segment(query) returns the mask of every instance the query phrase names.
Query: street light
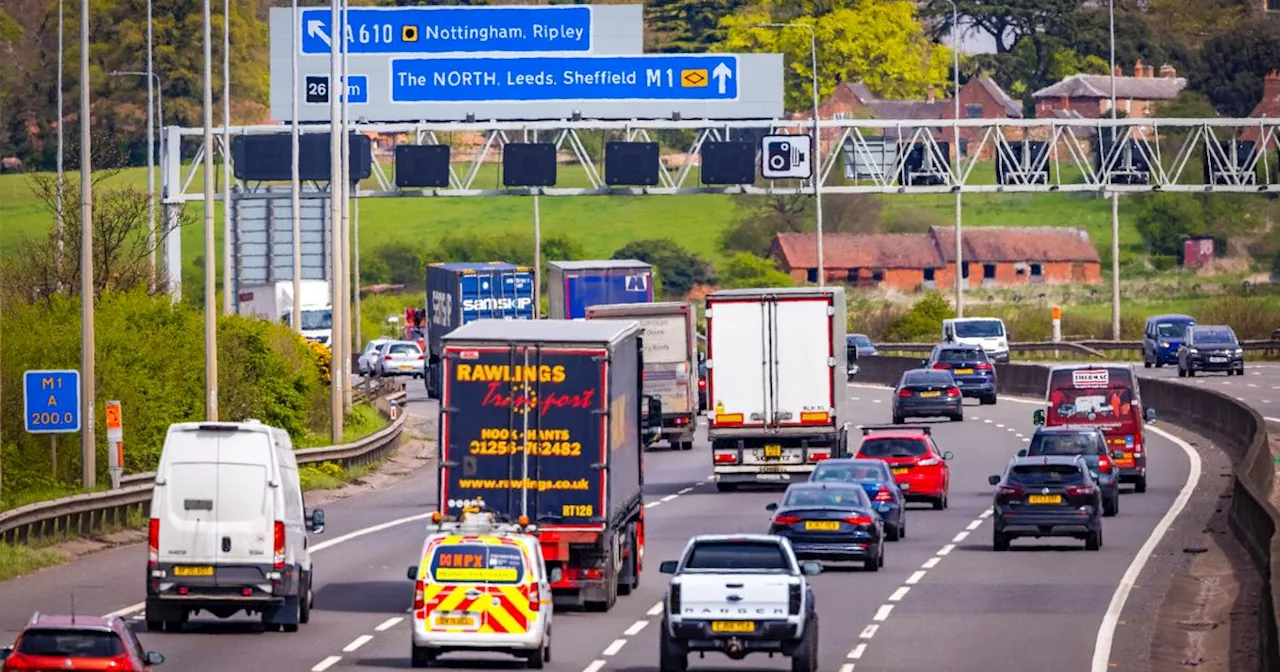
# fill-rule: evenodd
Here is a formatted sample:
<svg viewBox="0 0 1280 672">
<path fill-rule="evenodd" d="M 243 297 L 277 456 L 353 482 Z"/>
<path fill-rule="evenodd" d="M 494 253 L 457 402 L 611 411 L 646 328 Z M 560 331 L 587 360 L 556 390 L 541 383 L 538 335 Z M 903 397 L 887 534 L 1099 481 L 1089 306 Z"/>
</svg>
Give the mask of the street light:
<svg viewBox="0 0 1280 672">
<path fill-rule="evenodd" d="M 756 27 L 783 28 L 798 28 L 808 30 L 811 38 L 812 75 L 811 79 L 813 112 L 813 149 L 812 153 L 813 171 L 812 183 L 815 200 L 817 263 L 817 282 L 819 287 L 825 286 L 825 271 L 823 237 L 823 222 L 821 192 L 822 175 L 819 157 L 821 153 L 819 117 L 819 95 L 816 41 L 816 32 L 812 25 L 800 23 L 760 23 Z"/>
<path fill-rule="evenodd" d="M 218 317 L 216 291 L 217 251 L 214 234 L 214 175 L 213 152 L 211 13 L 210 0 L 204 0 L 203 5 L 203 172 L 204 184 L 203 192 L 205 248 L 204 260 L 205 284 L 206 413 L 208 421 L 214 422 L 218 420 L 217 341 L 217 323 Z M 229 273 L 234 270 L 228 267 L 225 272 Z"/>
<path fill-rule="evenodd" d="M 80 33 L 80 130 L 81 144 L 80 161 L 81 195 L 81 306 L 82 328 L 81 378 L 81 416 L 84 420 L 81 436 L 82 486 L 88 490 L 96 486 L 96 441 L 95 420 L 96 398 L 96 363 L 94 255 L 93 251 L 91 123 L 89 54 L 89 0 L 81 0 Z"/>
<path fill-rule="evenodd" d="M 955 158 L 954 174 L 960 175 L 961 148 L 958 122 L 960 117 L 959 51 L 960 47 L 958 7 L 953 0 L 946 0 L 952 7 L 953 74 L 954 80 L 953 102 L 954 106 L 953 141 L 955 145 Z M 955 300 L 957 317 L 964 317 L 963 286 L 964 288 L 962 230 L 962 192 L 959 185 L 955 185 L 955 226 L 954 230 L 956 263 L 955 268 Z"/>
<path fill-rule="evenodd" d="M 330 0 L 330 76 L 329 81 L 330 129 L 330 220 L 328 228 L 330 250 L 331 307 L 332 313 L 330 346 L 331 350 L 330 365 L 331 438 L 334 445 L 343 443 L 344 403 L 342 388 L 344 368 L 337 341 L 340 336 L 341 285 L 343 266 L 340 259 L 342 214 L 340 184 L 345 177 L 342 173 L 341 140 L 339 133 L 343 132 L 340 116 L 341 110 L 340 99 L 336 92 L 340 79 L 341 56 L 339 51 L 340 41 L 345 43 L 345 35 L 341 32 L 340 0 Z"/>
<path fill-rule="evenodd" d="M 1120 291 L 1119 232 L 1119 193 L 1113 190 L 1111 196 L 1111 229 L 1112 239 L 1111 244 L 1112 266 L 1112 327 L 1114 340 L 1121 340 Z M 1111 111 L 1111 118 L 1114 122 L 1117 118 L 1115 35 L 1115 0 L 1109 0 L 1109 20 Z M 1114 124 L 1111 130 L 1113 151 L 1115 151 L 1117 129 Z"/>
<path fill-rule="evenodd" d="M 150 248 L 151 270 L 149 289 L 154 290 L 156 266 L 155 266 L 158 243 L 156 223 L 154 133 L 157 119 L 153 114 L 152 105 L 154 101 L 158 110 L 158 127 L 163 127 L 163 87 L 158 74 L 138 71 L 110 71 L 110 77 L 133 76 L 147 77 L 148 81 L 154 83 L 154 88 L 149 85 L 147 144 L 148 196 L 148 215 L 149 219 L 148 242 Z M 155 97 L 150 97 L 153 92 Z"/>
</svg>

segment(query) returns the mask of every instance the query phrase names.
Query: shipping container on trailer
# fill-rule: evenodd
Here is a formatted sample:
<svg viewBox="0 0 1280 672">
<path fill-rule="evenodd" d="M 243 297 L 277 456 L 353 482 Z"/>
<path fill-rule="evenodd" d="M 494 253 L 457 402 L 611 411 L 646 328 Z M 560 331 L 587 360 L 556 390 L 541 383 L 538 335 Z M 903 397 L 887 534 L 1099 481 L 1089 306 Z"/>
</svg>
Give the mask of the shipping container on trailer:
<svg viewBox="0 0 1280 672">
<path fill-rule="evenodd" d="M 725 290 L 707 296 L 708 435 L 711 442 L 714 478 L 720 491 L 734 490 L 740 483 L 786 483 L 806 480 L 819 460 L 848 455 L 849 406 L 845 389 L 847 319 L 844 289 L 839 287 L 819 287 Z"/>
<path fill-rule="evenodd" d="M 593 260 L 589 261 L 553 261 L 548 263 L 548 278 L 547 285 L 549 317 L 555 319 L 570 319 L 585 318 L 587 309 L 595 305 L 652 303 L 654 298 L 652 265 L 638 260 Z"/>
<path fill-rule="evenodd" d="M 646 304 L 607 304 L 587 308 L 587 320 L 637 321 L 644 330 L 644 393 L 662 400 L 662 439 L 668 441 L 672 449 L 691 450 L 693 445 L 698 407 L 697 377 L 696 312 L 689 302 L 658 302 Z"/>
<path fill-rule="evenodd" d="M 464 262 L 437 263 L 429 265 L 426 272 L 425 316 L 427 371 L 425 378 L 429 396 L 439 398 L 441 339 L 459 327 L 480 319 L 517 320 L 531 320 L 536 317 L 533 269 L 495 261 L 478 263 Z"/>
<path fill-rule="evenodd" d="M 643 448 L 647 417 L 658 403 L 642 393 L 640 326 L 636 323 L 553 320 L 510 321 L 477 319 L 442 338 L 443 384 L 439 428 L 439 511 L 456 516 L 464 507 L 479 506 L 511 521 L 525 514 L 537 526 L 557 605 L 607 609 L 638 585 L 642 564 L 643 534 Z"/>
</svg>

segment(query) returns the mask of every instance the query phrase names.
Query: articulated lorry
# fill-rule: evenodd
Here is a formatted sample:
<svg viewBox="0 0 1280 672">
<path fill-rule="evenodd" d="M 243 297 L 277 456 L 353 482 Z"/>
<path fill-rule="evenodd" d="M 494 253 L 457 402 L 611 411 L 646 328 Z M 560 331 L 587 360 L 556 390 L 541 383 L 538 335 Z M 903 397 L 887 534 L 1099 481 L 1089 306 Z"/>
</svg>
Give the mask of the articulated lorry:
<svg viewBox="0 0 1280 672">
<path fill-rule="evenodd" d="M 479 319 L 532 320 L 536 315 L 534 296 L 534 275 L 532 269 L 503 262 L 469 263 L 434 263 L 428 266 L 426 276 L 425 335 L 420 337 L 417 330 L 405 334 L 425 341 L 425 356 L 424 379 L 429 397 L 438 399 L 441 386 L 442 338 L 458 328 Z"/>
<path fill-rule="evenodd" d="M 553 261 L 548 263 L 547 293 L 548 299 L 548 317 L 555 319 L 574 319 L 585 318 L 587 309 L 596 305 L 650 303 L 654 301 L 653 270 L 650 264 L 636 260 L 593 260 L 589 261 Z"/>
<path fill-rule="evenodd" d="M 303 280 L 300 285 L 301 323 L 301 333 L 304 338 L 327 346 L 331 346 L 333 319 L 331 286 L 327 280 Z M 292 281 L 281 281 L 270 284 L 240 287 L 238 293 L 238 315 L 257 316 L 268 320 L 291 324 L 294 297 Z"/>
<path fill-rule="evenodd" d="M 690 450 L 693 444 L 698 408 L 696 313 L 692 305 L 686 302 L 659 302 L 643 304 L 608 304 L 589 307 L 586 312 L 587 320 L 637 321 L 644 330 L 644 393 L 657 398 L 662 402 L 662 440 L 668 441 L 672 449 Z"/>
<path fill-rule="evenodd" d="M 443 382 L 439 428 L 439 511 L 458 516 L 464 507 L 479 506 L 509 521 L 525 516 L 536 525 L 556 604 L 604 611 L 639 585 L 644 545 L 643 452 L 661 412 L 658 400 L 643 396 L 641 376 L 643 356 L 640 325 L 633 323 L 551 320 L 506 321 L 485 319 L 472 322 L 443 337 L 442 362 Z"/>
<path fill-rule="evenodd" d="M 846 302 L 843 288 L 802 288 L 722 290 L 706 298 L 708 391 L 708 432 L 713 454 L 713 476 L 720 491 L 731 491 L 743 483 L 785 484 L 806 479 L 820 460 L 848 455 L 849 414 L 846 387 Z"/>
</svg>

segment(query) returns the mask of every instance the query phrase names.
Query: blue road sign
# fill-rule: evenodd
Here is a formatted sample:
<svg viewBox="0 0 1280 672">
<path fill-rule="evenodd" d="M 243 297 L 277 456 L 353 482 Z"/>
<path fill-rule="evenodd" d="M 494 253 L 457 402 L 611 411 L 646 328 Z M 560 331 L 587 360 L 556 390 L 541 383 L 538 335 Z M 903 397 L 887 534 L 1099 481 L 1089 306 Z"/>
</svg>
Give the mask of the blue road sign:
<svg viewBox="0 0 1280 672">
<path fill-rule="evenodd" d="M 347 53 L 364 55 L 395 54 L 482 53 L 591 52 L 592 9 L 588 6 L 481 7 L 421 7 L 348 9 L 346 34 Z M 300 45 L 303 55 L 331 54 L 331 9 L 305 9 L 300 12 Z"/>
<path fill-rule="evenodd" d="M 26 431 L 30 433 L 72 433 L 80 431 L 80 372 L 73 370 L 34 370 L 24 372 L 24 419 Z"/>
<path fill-rule="evenodd" d="M 348 75 L 347 80 L 347 90 L 350 104 L 367 104 L 369 93 L 367 76 L 361 75 Z"/>
<path fill-rule="evenodd" d="M 735 101 L 738 96 L 739 69 L 737 57 L 732 55 L 639 55 L 635 56 L 600 56 L 424 59 L 391 59 L 391 102 L 398 103 L 453 102 L 687 100 L 692 101 Z"/>
</svg>

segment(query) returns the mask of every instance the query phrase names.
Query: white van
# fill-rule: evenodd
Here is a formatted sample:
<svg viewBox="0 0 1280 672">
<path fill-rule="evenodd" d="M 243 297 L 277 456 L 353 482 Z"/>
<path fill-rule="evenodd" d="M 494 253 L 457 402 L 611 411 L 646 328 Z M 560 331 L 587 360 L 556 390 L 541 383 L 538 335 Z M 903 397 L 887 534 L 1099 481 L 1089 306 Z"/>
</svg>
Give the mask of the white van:
<svg viewBox="0 0 1280 672">
<path fill-rule="evenodd" d="M 255 421 L 241 422 L 197 422 L 173 424 L 168 430 L 154 486 L 149 533 L 146 623 L 149 631 L 178 630 L 192 615 L 204 611 L 222 619 L 240 612 L 259 614 L 266 629 L 296 632 L 300 624 L 308 622 L 312 605 L 312 566 L 306 534 L 324 532 L 324 511 L 305 512 L 297 462 L 288 433 Z"/>
<path fill-rule="evenodd" d="M 942 323 L 942 339 L 944 343 L 981 347 L 992 361 L 1007 363 L 1010 357 L 1007 331 L 1001 318 L 980 317 L 944 319 Z"/>
</svg>

